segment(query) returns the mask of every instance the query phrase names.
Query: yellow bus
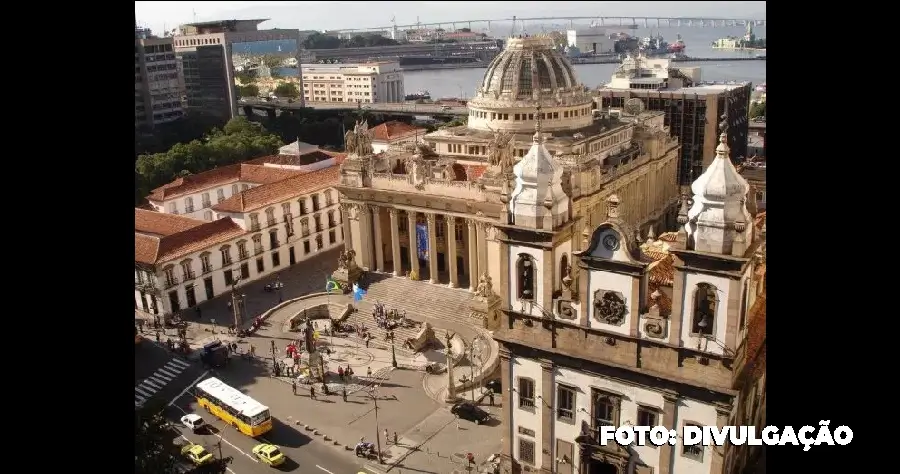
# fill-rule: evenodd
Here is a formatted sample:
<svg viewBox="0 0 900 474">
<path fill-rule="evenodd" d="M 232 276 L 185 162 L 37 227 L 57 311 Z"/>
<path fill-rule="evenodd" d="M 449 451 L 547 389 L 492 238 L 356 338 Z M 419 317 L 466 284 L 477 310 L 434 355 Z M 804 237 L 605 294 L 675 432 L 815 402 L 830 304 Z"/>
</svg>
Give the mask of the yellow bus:
<svg viewBox="0 0 900 474">
<path fill-rule="evenodd" d="M 196 385 L 194 394 L 200 406 L 246 435 L 256 438 L 272 429 L 272 422 L 268 406 L 263 405 L 250 397 L 229 386 L 217 378 L 213 377 L 201 382 Z"/>
</svg>

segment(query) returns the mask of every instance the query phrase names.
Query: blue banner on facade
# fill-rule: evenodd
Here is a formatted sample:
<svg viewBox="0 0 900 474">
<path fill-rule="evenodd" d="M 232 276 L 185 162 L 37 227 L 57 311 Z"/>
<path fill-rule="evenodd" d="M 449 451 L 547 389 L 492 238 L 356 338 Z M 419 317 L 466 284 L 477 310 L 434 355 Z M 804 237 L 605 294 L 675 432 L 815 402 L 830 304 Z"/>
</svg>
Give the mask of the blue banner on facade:
<svg viewBox="0 0 900 474">
<path fill-rule="evenodd" d="M 423 224 L 416 224 L 416 235 L 418 258 L 421 260 L 428 260 L 428 232 L 427 225 Z"/>
</svg>

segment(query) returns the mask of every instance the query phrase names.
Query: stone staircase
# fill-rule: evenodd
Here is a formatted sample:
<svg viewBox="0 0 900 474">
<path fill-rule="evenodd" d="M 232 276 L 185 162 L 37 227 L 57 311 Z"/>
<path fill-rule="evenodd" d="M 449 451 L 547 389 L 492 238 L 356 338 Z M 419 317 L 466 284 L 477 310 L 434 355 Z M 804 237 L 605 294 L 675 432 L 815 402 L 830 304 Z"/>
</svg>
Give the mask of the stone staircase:
<svg viewBox="0 0 900 474">
<path fill-rule="evenodd" d="M 365 298 L 360 303 L 368 302 L 373 304 L 378 301 L 385 303 L 388 308 L 407 312 L 409 317 L 416 315 L 472 326 L 480 323 L 469 316 L 470 312 L 469 305 L 472 298 L 472 293 L 465 289 L 450 288 L 444 285 L 435 284 L 419 281 L 412 281 L 404 278 L 373 274 L 369 274 L 370 283 Z"/>
</svg>

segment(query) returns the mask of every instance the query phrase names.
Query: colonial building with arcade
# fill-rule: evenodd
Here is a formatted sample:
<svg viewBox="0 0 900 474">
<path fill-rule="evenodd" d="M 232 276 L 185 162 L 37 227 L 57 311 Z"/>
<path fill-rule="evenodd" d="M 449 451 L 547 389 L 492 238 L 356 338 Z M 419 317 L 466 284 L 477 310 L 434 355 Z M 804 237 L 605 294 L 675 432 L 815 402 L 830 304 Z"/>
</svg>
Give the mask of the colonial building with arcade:
<svg viewBox="0 0 900 474">
<path fill-rule="evenodd" d="M 663 126 L 663 113 L 634 110 L 614 117 L 592 109 L 592 97 L 578 81 L 573 68 L 546 37 L 510 38 L 505 51 L 493 60 L 469 105 L 468 125 L 444 128 L 420 138 L 419 142 L 391 146 L 381 153 L 373 153 L 371 135 L 362 124 L 348 134 L 347 159 L 341 166 L 339 190 L 346 242 L 360 268 L 476 291 L 482 278 L 496 287 L 514 276 L 508 264 L 501 225 L 526 225 L 566 243 L 559 253 L 538 256 L 547 267 L 546 281 L 537 288 L 549 297 L 562 291 L 561 275 L 573 261 L 572 253 L 581 249 L 580 229 L 594 227 L 605 219 L 609 195 L 620 195 L 619 216 L 633 228 L 659 232 L 674 225 L 677 212 L 676 162 L 679 146 Z M 546 182 L 548 169 L 538 169 L 524 157 L 536 142 L 553 167 L 553 187 Z M 486 323 L 499 323 L 498 311 Z"/>
<path fill-rule="evenodd" d="M 566 474 L 721 474 L 725 465 L 724 448 L 676 445 L 620 447 L 614 443 L 599 444 L 599 426 L 660 425 L 680 432 L 685 425 L 726 425 L 735 420 L 735 363 L 740 361 L 748 335 L 747 315 L 764 286 L 764 239 L 745 203 L 751 188 L 731 163 L 724 133 L 709 167 L 690 185 L 691 196 L 683 195 L 677 217 L 678 231 L 644 243 L 627 196 L 606 193 L 603 220 L 578 219 L 562 178 L 564 166 L 544 145 L 545 138 L 538 132 L 527 155 L 514 167 L 517 183 L 503 217 L 495 224 L 499 267 L 506 272 L 496 285 L 503 317 L 493 337 L 500 343 L 502 398 L 502 472 L 540 472 Z"/>
</svg>

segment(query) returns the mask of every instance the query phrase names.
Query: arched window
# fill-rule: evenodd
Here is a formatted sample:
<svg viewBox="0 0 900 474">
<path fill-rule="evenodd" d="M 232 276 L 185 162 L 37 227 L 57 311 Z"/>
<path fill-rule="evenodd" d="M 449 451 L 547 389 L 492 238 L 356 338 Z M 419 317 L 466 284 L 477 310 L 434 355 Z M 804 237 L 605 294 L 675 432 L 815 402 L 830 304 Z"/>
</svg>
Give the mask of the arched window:
<svg viewBox="0 0 900 474">
<path fill-rule="evenodd" d="M 694 297 L 694 308 L 692 324 L 692 333 L 705 336 L 713 335 L 718 301 L 716 287 L 707 283 L 701 283 L 697 285 Z"/>
<path fill-rule="evenodd" d="M 204 220 L 208 221 L 212 221 L 213 219 L 213 215 L 212 211 L 205 211 L 204 214 Z"/>
<path fill-rule="evenodd" d="M 534 260 L 530 255 L 524 254 L 520 254 L 516 264 L 517 274 L 517 295 L 518 299 L 523 300 L 533 301 L 535 293 L 535 278 L 534 280 L 535 264 Z"/>
<path fill-rule="evenodd" d="M 193 203 L 193 198 L 189 196 L 185 198 L 184 202 L 185 206 L 185 212 L 189 213 L 193 212 L 194 208 Z"/>
<path fill-rule="evenodd" d="M 465 168 L 461 165 L 455 162 L 452 166 L 452 170 L 454 175 L 452 180 L 459 181 L 467 181 L 467 176 Z"/>
<path fill-rule="evenodd" d="M 559 272 L 558 276 L 560 283 L 567 276 L 569 275 L 569 264 L 568 255 L 564 253 L 560 260 Z"/>
</svg>

